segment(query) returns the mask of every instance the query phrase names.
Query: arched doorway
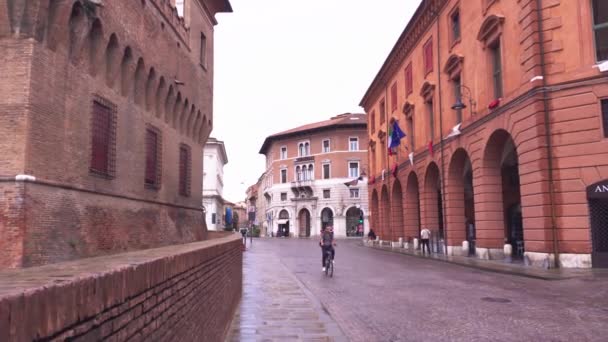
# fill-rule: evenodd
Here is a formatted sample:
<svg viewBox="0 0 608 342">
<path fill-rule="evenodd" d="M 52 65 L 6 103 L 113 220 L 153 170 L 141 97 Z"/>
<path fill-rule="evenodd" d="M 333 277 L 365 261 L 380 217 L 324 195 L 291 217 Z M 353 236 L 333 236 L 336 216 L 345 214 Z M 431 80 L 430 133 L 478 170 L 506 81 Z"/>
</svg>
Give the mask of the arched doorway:
<svg viewBox="0 0 608 342">
<path fill-rule="evenodd" d="M 302 237 L 310 237 L 311 233 L 311 217 L 310 212 L 306 209 L 302 209 L 299 214 L 299 236 Z"/>
<path fill-rule="evenodd" d="M 419 191 L 418 178 L 414 172 L 411 172 L 408 177 L 407 182 L 405 201 L 405 223 L 406 237 L 408 242 L 413 241 L 413 238 L 419 237 L 420 231 L 420 212 Z"/>
<path fill-rule="evenodd" d="M 475 255 L 475 244 L 476 238 L 473 182 L 472 165 L 469 157 L 467 153 L 464 149 L 458 149 L 452 157 L 449 168 L 448 174 L 446 200 L 447 198 L 446 209 L 447 219 L 450 229 L 448 233 L 448 245 L 453 246 L 458 246 L 463 241 L 467 241 L 469 247 L 468 251 L 463 251 L 469 255 Z"/>
<path fill-rule="evenodd" d="M 400 237 L 403 238 L 405 233 L 403 215 L 403 194 L 401 185 L 399 180 L 395 180 L 392 191 L 391 202 L 391 223 L 393 230 L 394 238 L 396 239 Z"/>
<path fill-rule="evenodd" d="M 333 213 L 331 209 L 329 208 L 324 208 L 321 213 L 321 217 L 322 229 L 324 229 L 328 226 L 333 226 Z"/>
<path fill-rule="evenodd" d="M 286 210 L 281 210 L 279 214 L 278 227 L 277 237 L 289 237 L 290 232 L 289 215 L 288 211 Z"/>
<path fill-rule="evenodd" d="M 428 167 L 425 177 L 424 194 L 423 192 L 425 214 L 423 226 L 431 231 L 431 243 L 434 247 L 435 250 L 441 252 L 443 249 L 444 230 L 443 209 L 440 178 L 439 168 L 435 163 L 431 163 Z"/>
<path fill-rule="evenodd" d="M 362 211 L 356 207 L 352 207 L 347 210 L 346 215 L 346 234 L 348 237 L 363 236 L 363 225 L 359 223 L 360 218 L 362 218 Z"/>
<path fill-rule="evenodd" d="M 515 144 L 510 134 L 504 130 L 495 131 L 488 141 L 484 154 L 483 171 L 480 189 L 480 193 L 484 193 L 484 203 L 477 203 L 479 207 L 484 209 L 484 244 L 488 247 L 501 249 L 504 243 L 512 245 L 512 257 L 521 259 L 524 255 L 524 234 L 521 198 L 518 156 Z M 478 222 L 477 237 L 479 247 L 481 230 L 480 222 Z M 502 212 L 496 212 L 496 208 L 501 208 Z M 501 234 L 504 238 L 500 239 Z"/>
<path fill-rule="evenodd" d="M 381 194 L 381 202 L 380 207 L 382 212 L 380 217 L 381 227 L 380 235 L 382 240 L 387 240 L 392 241 L 393 239 L 392 231 L 390 223 L 390 208 L 388 192 L 387 187 L 383 186 Z"/>
<path fill-rule="evenodd" d="M 379 234 L 379 209 L 378 194 L 376 190 L 374 189 L 372 193 L 371 200 L 371 224 L 370 229 L 372 229 L 377 233 L 375 234 Z"/>
</svg>

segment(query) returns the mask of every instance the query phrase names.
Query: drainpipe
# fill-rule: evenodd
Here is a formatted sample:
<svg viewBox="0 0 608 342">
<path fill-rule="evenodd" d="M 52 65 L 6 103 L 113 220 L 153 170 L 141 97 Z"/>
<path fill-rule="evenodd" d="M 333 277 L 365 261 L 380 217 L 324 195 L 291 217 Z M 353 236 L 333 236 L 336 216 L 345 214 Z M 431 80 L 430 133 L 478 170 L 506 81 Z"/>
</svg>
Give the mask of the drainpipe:
<svg viewBox="0 0 608 342">
<path fill-rule="evenodd" d="M 434 12 L 436 20 L 437 34 L 437 62 L 438 84 L 438 91 L 439 107 L 440 145 L 441 173 L 440 177 L 441 191 L 442 206 L 441 206 L 444 231 L 444 251 L 447 256 L 448 242 L 448 234 L 447 219 L 445 209 L 446 204 L 445 197 L 445 174 L 444 151 L 443 126 L 442 94 L 441 81 L 441 54 L 440 41 L 441 33 L 439 25 L 439 12 Z"/>
<path fill-rule="evenodd" d="M 542 0 L 536 0 L 537 9 L 537 17 L 540 52 L 541 73 L 543 86 L 542 90 L 544 115 L 545 137 L 547 149 L 548 163 L 550 199 L 553 247 L 554 255 L 554 267 L 559 269 L 559 251 L 556 220 L 555 199 L 553 168 L 553 159 L 549 109 L 547 91 L 546 68 L 545 57 L 542 12 Z"/>
</svg>

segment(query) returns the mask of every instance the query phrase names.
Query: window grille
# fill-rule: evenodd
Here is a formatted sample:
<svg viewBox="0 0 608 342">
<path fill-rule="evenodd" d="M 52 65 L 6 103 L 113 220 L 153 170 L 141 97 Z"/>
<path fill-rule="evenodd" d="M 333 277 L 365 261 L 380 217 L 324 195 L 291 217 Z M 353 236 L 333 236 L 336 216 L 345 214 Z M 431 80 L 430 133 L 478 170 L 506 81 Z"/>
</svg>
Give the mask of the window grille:
<svg viewBox="0 0 608 342">
<path fill-rule="evenodd" d="M 181 196 L 190 197 L 191 170 L 191 151 L 189 145 L 181 144 L 179 151 L 179 192 Z"/>
<path fill-rule="evenodd" d="M 116 136 L 116 106 L 107 100 L 97 96 L 94 97 L 91 121 L 91 156 L 90 171 L 91 173 L 105 178 L 112 179 L 115 177 Z"/>
<path fill-rule="evenodd" d="M 162 155 L 162 143 L 160 131 L 156 128 L 152 126 L 148 126 L 146 130 L 146 154 L 145 175 L 144 179 L 146 187 L 156 189 L 160 188 L 162 167 L 161 159 Z"/>
</svg>

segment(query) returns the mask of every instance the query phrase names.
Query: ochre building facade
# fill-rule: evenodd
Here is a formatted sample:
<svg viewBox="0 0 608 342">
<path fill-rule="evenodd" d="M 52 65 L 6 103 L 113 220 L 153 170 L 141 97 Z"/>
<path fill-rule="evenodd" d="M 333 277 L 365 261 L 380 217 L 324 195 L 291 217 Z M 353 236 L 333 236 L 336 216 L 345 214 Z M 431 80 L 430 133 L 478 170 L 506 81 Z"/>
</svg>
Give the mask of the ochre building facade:
<svg viewBox="0 0 608 342">
<path fill-rule="evenodd" d="M 232 11 L 228 0 L 193 0 L 185 2 L 184 16 L 179 16 L 173 3 L 167 0 L 115 1 L 65 0 L 0 0 L 0 156 L 0 268 L 15 268 L 205 239 L 207 233 L 201 209 L 202 148 L 213 127 L 212 99 L 213 79 L 213 34 L 216 13 Z"/>
<path fill-rule="evenodd" d="M 608 2 L 600 0 L 567 1 L 561 0 L 479 0 L 473 1 L 423 0 L 360 102 L 369 116 L 370 162 L 371 172 L 369 192 L 372 227 L 376 227 L 381 239 L 395 241 L 401 237 L 408 241 L 418 238 L 421 227 L 430 228 L 435 252 L 490 259 L 522 261 L 530 265 L 545 267 L 608 267 L 608 203 L 606 199 L 608 171 L 608 78 L 606 73 L 608 56 Z M 394 119 L 406 134 L 395 154 L 388 156 L 386 135 Z"/>
</svg>

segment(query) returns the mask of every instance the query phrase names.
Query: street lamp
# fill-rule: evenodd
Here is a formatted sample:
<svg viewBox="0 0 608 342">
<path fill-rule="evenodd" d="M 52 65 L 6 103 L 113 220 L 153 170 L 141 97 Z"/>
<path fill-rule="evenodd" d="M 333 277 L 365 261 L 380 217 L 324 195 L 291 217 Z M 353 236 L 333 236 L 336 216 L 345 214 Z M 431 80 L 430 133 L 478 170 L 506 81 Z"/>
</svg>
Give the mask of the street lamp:
<svg viewBox="0 0 608 342">
<path fill-rule="evenodd" d="M 472 116 L 477 114 L 475 110 L 476 104 L 475 100 L 472 97 L 472 93 L 469 87 L 466 86 L 462 84 L 460 86 L 460 96 L 456 99 L 456 103 L 450 107 L 454 110 L 461 110 L 467 108 L 467 104 L 463 103 L 462 98 L 464 97 L 469 100 L 469 104 L 471 108 L 471 112 Z"/>
</svg>

